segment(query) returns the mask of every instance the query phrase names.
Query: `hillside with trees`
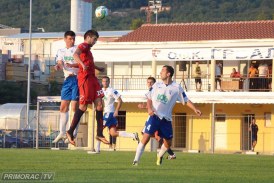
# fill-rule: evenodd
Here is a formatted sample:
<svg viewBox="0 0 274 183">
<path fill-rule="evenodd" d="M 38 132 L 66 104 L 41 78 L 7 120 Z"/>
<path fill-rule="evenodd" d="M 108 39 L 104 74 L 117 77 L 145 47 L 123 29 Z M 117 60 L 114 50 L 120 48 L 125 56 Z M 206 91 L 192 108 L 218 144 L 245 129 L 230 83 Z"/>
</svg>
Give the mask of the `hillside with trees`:
<svg viewBox="0 0 274 183">
<path fill-rule="evenodd" d="M 170 6 L 172 11 L 166 12 L 158 13 L 158 23 L 171 23 L 194 22 L 212 22 L 235 21 L 258 20 L 272 20 L 274 16 L 274 4 L 272 0 L 190 0 L 163 0 L 162 2 L 163 6 Z M 102 2 L 101 0 L 93 0 L 93 13 L 96 7 L 103 5 L 107 7 L 111 10 L 110 16 L 102 20 L 96 19 L 93 14 L 93 28 L 100 30 L 125 30 L 134 29 L 142 24 L 146 22 L 146 15 L 144 11 L 140 11 L 141 6 L 147 6 L 148 0 L 106 0 Z M 48 32 L 58 32 L 68 30 L 70 27 L 70 0 L 51 0 L 47 1 L 43 0 L 33 0 L 33 12 L 32 23 L 33 31 L 38 31 L 37 27 L 43 27 Z M 22 28 L 23 31 L 28 31 L 29 23 L 29 0 L 1 0 L 0 5 L 1 9 L 0 14 L 0 24 Z M 155 23 L 155 15 L 152 15 L 151 19 L 151 23 Z"/>
</svg>

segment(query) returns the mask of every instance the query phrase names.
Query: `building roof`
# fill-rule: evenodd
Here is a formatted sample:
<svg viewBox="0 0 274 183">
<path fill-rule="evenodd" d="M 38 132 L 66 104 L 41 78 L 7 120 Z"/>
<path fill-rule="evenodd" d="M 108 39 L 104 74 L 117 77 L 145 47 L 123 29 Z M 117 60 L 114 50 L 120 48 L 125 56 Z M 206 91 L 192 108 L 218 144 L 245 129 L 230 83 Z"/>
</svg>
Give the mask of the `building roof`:
<svg viewBox="0 0 274 183">
<path fill-rule="evenodd" d="M 194 103 L 199 104 L 274 104 L 274 96 L 272 92 L 187 92 L 187 95 L 190 100 Z M 120 92 L 124 102 L 144 102 L 146 101 L 145 94 L 147 90 L 142 91 L 140 90 L 137 90 L 133 91 L 126 91 Z M 61 100 L 60 96 L 38 96 L 37 98 L 38 102 L 60 102 Z"/>
<path fill-rule="evenodd" d="M 0 118 L 19 118 L 23 116 L 21 115 L 25 116 L 26 106 L 26 104 L 24 103 L 7 103 L 0 106 Z"/>
<path fill-rule="evenodd" d="M 0 24 L 0 29 L 12 29 L 12 27 L 2 24 Z"/>
<path fill-rule="evenodd" d="M 0 129 L 20 129 L 20 128 L 25 126 L 26 118 L 26 109 L 27 105 L 24 103 L 7 103 L 0 106 Z"/>
<path fill-rule="evenodd" d="M 214 40 L 223 40 L 246 39 L 253 39 L 274 38 L 274 20 L 265 20 L 263 21 L 250 21 L 228 22 L 212 22 L 190 23 L 182 23 L 160 24 L 145 24 L 141 26 L 141 27 L 117 40 L 117 42 L 159 42 L 182 41 L 191 41 Z"/>
<path fill-rule="evenodd" d="M 7 28 L 3 29 L 0 29 L 0 36 L 6 36 L 4 37 L 11 35 L 18 34 L 22 31 L 21 30 L 20 28 Z"/>
</svg>

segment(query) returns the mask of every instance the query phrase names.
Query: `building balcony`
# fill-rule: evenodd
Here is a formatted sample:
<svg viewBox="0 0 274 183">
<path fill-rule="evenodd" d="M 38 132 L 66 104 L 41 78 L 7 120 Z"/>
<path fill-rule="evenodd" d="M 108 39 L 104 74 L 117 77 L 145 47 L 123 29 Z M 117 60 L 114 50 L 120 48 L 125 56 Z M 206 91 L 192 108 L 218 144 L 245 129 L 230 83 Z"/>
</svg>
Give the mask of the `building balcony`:
<svg viewBox="0 0 274 183">
<path fill-rule="evenodd" d="M 272 78 L 268 77 L 246 78 L 248 77 L 235 78 L 231 78 L 228 76 L 224 76 L 220 78 L 220 82 L 216 80 L 217 82 L 215 87 L 215 91 L 218 92 L 271 92 Z M 130 91 L 147 90 L 146 81 L 149 76 L 134 76 L 124 75 L 118 76 L 120 75 L 115 75 L 111 80 L 111 86 L 116 89 L 120 91 Z M 202 83 L 200 89 L 199 83 L 195 84 L 195 78 L 185 78 L 183 79 L 177 76 L 173 78 L 176 82 L 180 84 L 187 92 L 211 92 L 211 81 L 210 76 L 201 78 Z M 156 81 L 160 80 L 160 76 L 156 76 Z M 97 77 L 100 79 L 102 76 Z"/>
</svg>

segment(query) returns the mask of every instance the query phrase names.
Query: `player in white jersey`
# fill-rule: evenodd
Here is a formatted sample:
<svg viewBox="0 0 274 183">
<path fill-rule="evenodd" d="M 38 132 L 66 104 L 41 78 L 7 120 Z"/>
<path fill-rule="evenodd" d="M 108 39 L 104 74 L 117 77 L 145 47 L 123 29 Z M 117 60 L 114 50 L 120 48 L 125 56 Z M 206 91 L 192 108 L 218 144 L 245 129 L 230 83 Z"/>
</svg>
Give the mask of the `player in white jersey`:
<svg viewBox="0 0 274 183">
<path fill-rule="evenodd" d="M 158 130 L 159 135 L 163 140 L 164 142 L 158 154 L 157 155 L 157 159 L 156 164 L 161 165 L 163 157 L 166 151 L 170 148 L 172 141 L 173 136 L 172 125 L 172 111 L 176 101 L 180 101 L 183 104 L 185 104 L 195 112 L 199 116 L 202 114 L 200 110 L 198 110 L 188 98 L 180 85 L 172 81 L 172 77 L 174 73 L 174 68 L 168 65 L 164 65 L 160 73 L 161 78 L 163 82 L 156 82 L 152 87 L 147 95 L 147 103 L 148 113 L 150 116 L 146 124 L 144 134 L 142 139 L 137 148 L 135 157 L 132 165 L 137 165 L 144 150 L 146 145 L 150 139 L 151 136 Z"/>
<path fill-rule="evenodd" d="M 150 77 L 147 78 L 147 86 L 149 90 L 152 86 L 153 86 L 156 81 L 156 79 L 155 78 L 150 76 Z M 176 156 L 174 152 L 173 152 L 171 148 L 170 147 L 167 151 L 167 152 L 169 155 L 168 154 L 167 159 L 172 160 L 172 159 L 176 159 Z M 163 142 L 163 139 L 158 135 L 158 131 L 155 131 L 154 136 L 154 137 L 159 143 L 160 146 Z M 143 104 L 139 104 L 138 107 L 138 108 L 143 109 L 147 109 L 147 107 L 146 103 L 141 103 Z M 142 135 L 143 134 L 145 130 L 145 126 L 142 131 Z M 153 137 L 152 135 L 151 137 Z M 147 121 L 146 122 L 147 124 Z"/>
<path fill-rule="evenodd" d="M 68 112 L 70 103 L 72 104 L 72 111 L 74 112 L 78 104 L 79 97 L 77 77 L 78 71 L 78 63 L 74 60 L 73 55 L 77 47 L 77 46 L 74 45 L 75 41 L 75 33 L 72 31 L 66 31 L 64 35 L 64 39 L 66 46 L 66 47 L 58 50 L 57 55 L 55 69 L 58 70 L 63 70 L 65 79 L 62 87 L 61 94 L 60 117 L 59 129 L 60 131 L 59 135 L 53 140 L 53 143 L 57 143 L 59 140 L 67 138 L 66 137 L 66 130 L 69 126 L 68 122 L 69 116 Z M 75 134 L 77 134 L 77 130 L 75 130 Z"/>
<path fill-rule="evenodd" d="M 117 131 L 117 121 L 116 117 L 118 116 L 118 112 L 123 102 L 121 98 L 121 96 L 118 91 L 110 87 L 109 86 L 110 82 L 110 78 L 106 76 L 105 75 L 102 79 L 102 84 L 103 88 L 102 89 L 104 93 L 104 99 L 103 97 L 104 107 L 104 113 L 103 122 L 104 128 L 107 127 L 109 128 L 109 134 L 113 137 L 122 137 L 133 138 L 133 140 L 135 140 L 139 143 L 138 133 L 129 133 L 125 131 Z M 97 145 L 96 152 L 100 152 L 100 141 L 97 141 Z M 115 101 L 117 101 L 117 105 L 115 109 L 114 103 L 115 105 Z"/>
</svg>

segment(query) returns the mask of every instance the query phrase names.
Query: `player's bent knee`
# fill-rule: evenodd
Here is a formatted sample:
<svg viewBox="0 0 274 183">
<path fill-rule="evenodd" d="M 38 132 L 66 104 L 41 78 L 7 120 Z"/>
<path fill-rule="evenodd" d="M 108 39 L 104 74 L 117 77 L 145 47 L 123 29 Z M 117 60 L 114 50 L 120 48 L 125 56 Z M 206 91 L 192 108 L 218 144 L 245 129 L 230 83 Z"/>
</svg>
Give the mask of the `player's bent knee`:
<svg viewBox="0 0 274 183">
<path fill-rule="evenodd" d="M 142 140 L 141 139 L 142 144 L 146 145 L 149 141 L 150 139 L 150 135 L 145 133 L 144 134 Z"/>
<path fill-rule="evenodd" d="M 64 113 L 68 112 L 68 107 L 64 106 L 60 106 L 60 112 Z"/>
<path fill-rule="evenodd" d="M 80 105 L 79 108 L 81 111 L 86 111 L 87 110 L 87 106 L 84 105 Z"/>
</svg>

